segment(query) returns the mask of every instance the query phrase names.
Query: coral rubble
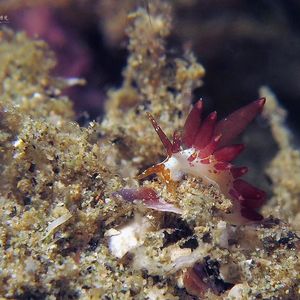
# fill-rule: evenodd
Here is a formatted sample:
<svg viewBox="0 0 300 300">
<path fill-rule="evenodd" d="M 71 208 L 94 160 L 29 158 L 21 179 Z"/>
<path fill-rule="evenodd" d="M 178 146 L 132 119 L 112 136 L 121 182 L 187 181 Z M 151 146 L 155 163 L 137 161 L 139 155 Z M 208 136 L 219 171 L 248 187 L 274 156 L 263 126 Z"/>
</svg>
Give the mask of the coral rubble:
<svg viewBox="0 0 300 300">
<path fill-rule="evenodd" d="M 269 88 L 263 86 L 260 90 L 260 94 L 268 97 L 268 103 L 264 112 L 265 117 L 269 121 L 272 134 L 279 148 L 278 152 L 271 162 L 267 170 L 267 172 L 273 184 L 273 193 L 274 195 L 269 204 L 266 208 L 266 212 L 276 212 L 277 216 L 289 222 L 298 230 L 300 230 L 300 203 L 299 199 L 300 193 L 300 152 L 293 145 L 293 141 L 291 133 L 285 124 L 286 112 L 283 108 L 281 108 L 276 97 Z"/>
<path fill-rule="evenodd" d="M 158 5 L 151 4 L 149 8 L 150 17 L 145 9 L 140 9 L 129 15 L 130 23 L 127 32 L 129 39 L 128 49 L 130 53 L 126 67 L 123 72 L 124 82 L 120 89 L 110 91 L 107 103 L 107 112 L 102 127 L 104 136 L 114 142 L 120 151 L 115 159 L 122 174 L 124 170 L 133 169 L 133 175 L 137 173 L 138 168 L 147 163 L 155 162 L 163 152 L 162 146 L 152 142 L 155 136 L 145 116 L 146 111 L 151 110 L 153 114 L 167 130 L 167 134 L 171 134 L 173 129 L 183 125 L 184 117 L 189 108 L 192 90 L 201 84 L 201 79 L 204 75 L 204 68 L 198 63 L 190 51 L 186 50 L 183 58 L 174 58 L 166 51 L 166 39 L 170 33 L 171 27 L 171 15 L 170 6 L 163 2 Z"/>
<path fill-rule="evenodd" d="M 283 199 L 274 186 L 274 199 L 270 202 L 283 207 L 283 215 L 271 216 L 269 210 L 265 211 L 263 220 L 236 225 L 224 218 L 233 208 L 233 202 L 217 188 L 190 174 L 183 175 L 174 190 L 168 190 L 162 180 L 153 177 L 140 182 L 134 177 L 143 169 L 161 160 L 164 151 L 144 114 L 150 110 L 169 136 L 173 131 L 182 127 L 191 104 L 192 91 L 201 84 L 204 70 L 188 48 L 179 59 L 169 53 L 166 40 L 171 30 L 172 15 L 170 6 L 162 1 L 151 1 L 148 8 L 140 8 L 128 18 L 129 54 L 122 87 L 109 91 L 105 116 L 101 123 L 92 122 L 86 127 L 80 127 L 74 120 L 74 114 L 70 100 L 61 94 L 61 90 L 73 82 L 53 77 L 50 73 L 55 64 L 55 57 L 44 42 L 28 39 L 26 35 L 5 29 L 0 32 L 1 81 L 0 124 L 0 205 L 0 296 L 13 299 L 195 299 L 299 299 L 300 263 L 298 258 L 300 245 L 298 235 L 286 221 L 285 214 L 292 210 L 299 213 L 298 207 L 286 203 L 296 196 L 291 187 L 297 179 L 291 176 L 291 185 L 276 172 L 289 172 L 281 162 L 279 167 L 275 159 L 269 170 L 270 177 L 286 192 Z M 275 137 L 281 140 L 279 155 L 285 155 L 289 146 L 280 136 L 282 119 L 269 106 L 265 114 L 269 118 Z"/>
</svg>

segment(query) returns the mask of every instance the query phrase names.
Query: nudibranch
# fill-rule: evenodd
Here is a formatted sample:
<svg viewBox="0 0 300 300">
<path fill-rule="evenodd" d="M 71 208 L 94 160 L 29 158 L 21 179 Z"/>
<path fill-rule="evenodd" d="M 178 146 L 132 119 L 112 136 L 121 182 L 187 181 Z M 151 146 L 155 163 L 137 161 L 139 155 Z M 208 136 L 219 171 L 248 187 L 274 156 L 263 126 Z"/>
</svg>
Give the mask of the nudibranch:
<svg viewBox="0 0 300 300">
<path fill-rule="evenodd" d="M 251 185 L 240 178 L 248 171 L 247 167 L 236 167 L 231 163 L 241 152 L 244 148 L 244 144 L 232 144 L 232 142 L 262 110 L 265 102 L 265 98 L 261 98 L 235 111 L 227 117 L 217 122 L 217 112 L 210 113 L 206 118 L 202 119 L 203 105 L 203 101 L 199 100 L 192 108 L 185 122 L 182 134 L 177 131 L 174 132 L 172 143 L 149 112 L 147 114 L 167 153 L 167 158 L 162 162 L 149 168 L 137 177 L 141 179 L 153 174 L 158 174 L 167 185 L 169 191 L 176 187 L 176 182 L 180 181 L 186 173 L 187 174 L 201 178 L 204 183 L 216 185 L 224 195 L 232 199 L 233 207 L 232 212 L 226 216 L 231 223 L 238 223 L 250 221 L 258 221 L 264 218 L 256 210 L 265 202 L 266 196 L 265 192 Z"/>
</svg>

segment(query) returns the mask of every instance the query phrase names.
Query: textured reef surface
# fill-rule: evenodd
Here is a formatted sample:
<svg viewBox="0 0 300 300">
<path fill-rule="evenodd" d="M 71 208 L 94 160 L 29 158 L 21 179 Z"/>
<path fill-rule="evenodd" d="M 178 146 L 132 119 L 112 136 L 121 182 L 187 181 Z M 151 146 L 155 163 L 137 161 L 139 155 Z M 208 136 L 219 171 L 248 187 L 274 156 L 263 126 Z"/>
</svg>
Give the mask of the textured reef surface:
<svg viewBox="0 0 300 300">
<path fill-rule="evenodd" d="M 202 112 L 202 102 L 193 101 L 193 90 L 200 88 L 206 72 L 187 44 L 178 56 L 168 49 L 167 41 L 172 29 L 172 7 L 165 1 L 150 1 L 127 15 L 128 57 L 121 86 L 108 91 L 103 119 L 79 126 L 71 101 L 62 90 L 84 82 L 76 78 L 59 78 L 52 74 L 57 60 L 45 41 L 30 38 L 24 33 L 1 27 L 0 36 L 0 187 L 0 296 L 4 299 L 245 299 L 300 299 L 300 237 L 300 152 L 293 143 L 293 137 L 285 124 L 286 112 L 268 87 L 261 87 L 256 98 L 261 98 L 216 123 L 216 114 Z M 247 167 L 234 167 L 231 163 L 244 148 L 233 141 L 258 114 L 261 122 L 256 122 L 256 131 L 266 126 L 277 151 L 267 167 L 253 172 L 247 183 L 239 178 L 246 173 Z M 258 141 L 260 134 L 245 139 L 245 156 L 251 157 L 251 145 L 258 144 L 262 153 L 264 144 Z M 265 193 L 259 179 L 266 174 L 270 182 Z M 119 36 L 111 36 L 111 43 L 115 43 Z"/>
</svg>

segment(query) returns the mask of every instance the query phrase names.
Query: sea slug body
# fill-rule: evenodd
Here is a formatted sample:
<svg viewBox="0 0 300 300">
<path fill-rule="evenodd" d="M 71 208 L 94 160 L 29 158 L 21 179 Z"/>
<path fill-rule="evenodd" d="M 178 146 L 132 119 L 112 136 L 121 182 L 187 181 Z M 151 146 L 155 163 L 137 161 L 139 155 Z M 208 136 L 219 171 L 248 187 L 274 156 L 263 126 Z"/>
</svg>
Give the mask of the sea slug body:
<svg viewBox="0 0 300 300">
<path fill-rule="evenodd" d="M 222 120 L 217 121 L 217 112 L 212 112 L 202 121 L 203 102 L 200 100 L 195 104 L 187 118 L 181 135 L 177 132 L 174 133 L 172 143 L 167 137 L 151 114 L 148 112 L 148 117 L 161 140 L 166 150 L 168 156 L 164 161 L 149 168 L 139 175 L 139 179 L 143 178 L 155 173 L 159 175 L 166 183 L 169 190 L 173 190 L 176 186 L 176 182 L 180 181 L 185 174 L 201 178 L 207 184 L 212 184 L 218 187 L 223 194 L 233 200 L 233 209 L 231 213 L 227 215 L 227 219 L 233 223 L 243 223 L 249 221 L 260 221 L 263 217 L 255 210 L 261 207 L 265 200 L 266 196 L 265 192 L 251 185 L 239 178 L 249 171 L 247 167 L 236 167 L 230 163 L 240 154 L 244 147 L 242 144 L 230 144 L 261 111 L 265 102 L 265 98 L 261 98 L 237 110 Z"/>
</svg>

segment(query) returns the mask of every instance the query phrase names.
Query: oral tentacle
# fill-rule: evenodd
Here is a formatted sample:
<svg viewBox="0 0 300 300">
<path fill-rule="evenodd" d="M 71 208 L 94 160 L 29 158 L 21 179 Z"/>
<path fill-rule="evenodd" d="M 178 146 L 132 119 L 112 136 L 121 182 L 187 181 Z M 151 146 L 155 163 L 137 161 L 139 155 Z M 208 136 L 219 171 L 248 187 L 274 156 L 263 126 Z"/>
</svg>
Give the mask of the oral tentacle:
<svg viewBox="0 0 300 300">
<path fill-rule="evenodd" d="M 137 176 L 137 179 L 143 179 L 151 175 L 161 173 L 163 171 L 164 167 L 163 163 L 161 163 L 150 167 Z"/>
<path fill-rule="evenodd" d="M 154 129 L 158 135 L 167 152 L 168 155 L 172 155 L 172 144 L 171 142 L 163 131 L 154 118 L 148 111 L 147 114 L 147 115 Z"/>
</svg>

